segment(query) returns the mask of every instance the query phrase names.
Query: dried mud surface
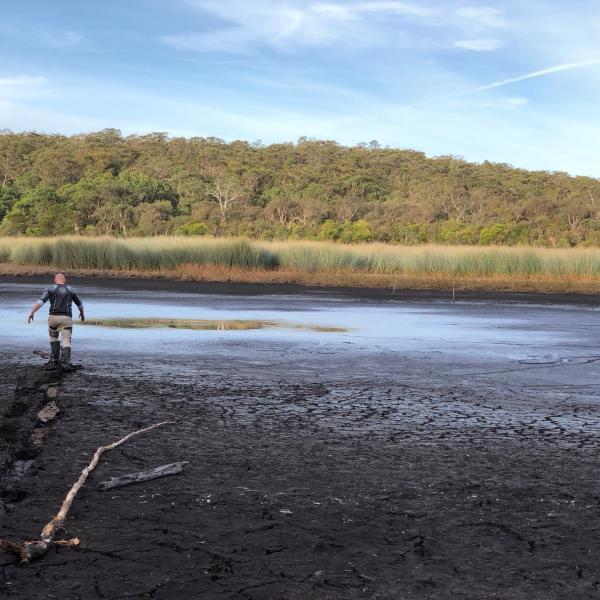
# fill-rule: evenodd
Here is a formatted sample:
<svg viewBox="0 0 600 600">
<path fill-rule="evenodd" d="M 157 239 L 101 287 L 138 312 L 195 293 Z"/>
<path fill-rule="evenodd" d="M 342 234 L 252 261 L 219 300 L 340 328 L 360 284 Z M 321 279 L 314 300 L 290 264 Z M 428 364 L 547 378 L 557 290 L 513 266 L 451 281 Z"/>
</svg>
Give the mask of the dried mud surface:
<svg viewBox="0 0 600 600">
<path fill-rule="evenodd" d="M 98 286 L 105 287 L 108 283 L 113 287 L 123 290 L 138 291 L 143 290 L 225 295 L 256 296 L 278 295 L 289 296 L 300 294 L 317 297 L 331 297 L 376 300 L 422 301 L 427 300 L 447 300 L 453 297 L 451 289 L 441 289 L 433 287 L 428 289 L 327 286 L 319 286 L 279 283 L 212 282 L 208 281 L 199 282 L 165 278 L 113 277 L 104 275 L 95 277 L 89 276 L 69 276 L 70 283 L 77 286 Z M 460 290 L 455 293 L 458 300 L 477 300 L 545 304 L 572 304 L 598 306 L 598 294 L 586 293 L 522 292 L 510 291 Z M 32 283 L 43 285 L 48 285 L 48 275 L 0 275 L 0 283 L 9 284 Z"/>
<path fill-rule="evenodd" d="M 104 456 L 68 515 L 68 535 L 82 539 L 79 548 L 53 548 L 42 560 L 22 567 L 7 555 L 0 555 L 0 597 L 12 599 L 310 599 L 575 599 L 600 597 L 600 455 L 597 387 L 578 381 L 577 368 L 598 369 L 597 363 L 499 366 L 494 372 L 480 366 L 443 364 L 382 352 L 377 355 L 273 342 L 239 343 L 195 356 L 129 355 L 124 347 L 112 356 L 98 353 L 81 371 L 62 375 L 58 418 L 48 426 L 41 450 L 25 455 L 34 461 L 18 480 L 9 481 L 17 450 L 27 449 L 47 380 L 39 358 L 0 353 L 2 429 L 13 433 L 10 443 L 2 442 L 3 508 L 0 512 L 0 539 L 35 539 L 97 447 L 153 422 L 175 419 L 176 425 L 153 431 Z M 179 460 L 190 461 L 185 473 L 109 492 L 97 491 L 98 483 L 111 477 Z"/>
</svg>

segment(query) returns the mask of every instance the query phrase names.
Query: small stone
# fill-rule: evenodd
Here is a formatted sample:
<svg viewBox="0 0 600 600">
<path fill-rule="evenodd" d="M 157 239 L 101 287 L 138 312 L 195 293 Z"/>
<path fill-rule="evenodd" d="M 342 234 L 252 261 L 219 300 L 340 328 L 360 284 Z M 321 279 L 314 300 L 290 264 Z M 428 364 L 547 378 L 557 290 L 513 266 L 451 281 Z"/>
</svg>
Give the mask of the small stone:
<svg viewBox="0 0 600 600">
<path fill-rule="evenodd" d="M 51 401 L 42 408 L 38 413 L 38 418 L 42 423 L 46 423 L 52 420 L 54 420 L 60 411 L 55 402 Z"/>
<path fill-rule="evenodd" d="M 57 386 L 52 386 L 47 389 L 46 394 L 47 398 L 50 399 L 55 399 L 58 397 L 59 393 L 59 387 Z"/>
<path fill-rule="evenodd" d="M 50 430 L 46 428 L 37 428 L 32 431 L 31 437 L 31 442 L 34 447 L 39 447 L 42 445 L 45 438 L 48 434 Z"/>
</svg>

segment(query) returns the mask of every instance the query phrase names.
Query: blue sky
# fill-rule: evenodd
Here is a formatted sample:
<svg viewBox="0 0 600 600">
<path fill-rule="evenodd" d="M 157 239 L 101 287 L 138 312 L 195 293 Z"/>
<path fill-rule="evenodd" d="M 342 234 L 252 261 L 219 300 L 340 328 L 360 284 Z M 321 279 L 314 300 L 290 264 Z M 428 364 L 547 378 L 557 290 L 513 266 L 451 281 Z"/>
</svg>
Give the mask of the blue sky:
<svg viewBox="0 0 600 600">
<path fill-rule="evenodd" d="M 115 127 L 127 134 L 165 131 L 173 135 L 215 137 L 265 142 L 294 141 L 301 136 L 329 139 L 351 145 L 376 139 L 383 145 L 421 150 L 430 155 L 454 154 L 475 161 L 492 160 L 529 168 L 555 170 L 600 177 L 600 7 L 597 0 L 560 1 L 556 0 L 499 1 L 383 0 L 103 0 L 95 3 L 77 0 L 4 0 L 0 28 L 0 129 L 73 133 Z"/>
</svg>

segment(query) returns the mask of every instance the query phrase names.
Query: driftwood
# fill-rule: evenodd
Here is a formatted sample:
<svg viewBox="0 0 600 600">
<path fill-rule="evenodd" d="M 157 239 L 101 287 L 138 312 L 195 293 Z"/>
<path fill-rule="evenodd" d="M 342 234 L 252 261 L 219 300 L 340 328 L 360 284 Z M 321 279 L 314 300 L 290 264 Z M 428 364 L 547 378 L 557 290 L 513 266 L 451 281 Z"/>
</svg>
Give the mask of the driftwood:
<svg viewBox="0 0 600 600">
<path fill-rule="evenodd" d="M 71 546 L 78 545 L 80 541 L 76 538 L 69 540 L 54 540 L 58 530 L 62 529 L 69 510 L 77 494 L 84 484 L 90 474 L 96 467 L 102 454 L 119 446 L 133 437 L 167 424 L 173 424 L 172 420 L 159 423 L 131 433 L 111 444 L 97 448 L 88 466 L 83 469 L 79 478 L 71 488 L 64 500 L 59 511 L 43 529 L 39 540 L 27 541 L 20 543 L 15 543 L 0 539 L 0 549 L 17 555 L 24 564 L 43 556 L 52 544 Z"/>
<path fill-rule="evenodd" d="M 187 461 L 183 461 L 159 466 L 149 470 L 120 476 L 113 477 L 106 481 L 101 482 L 98 486 L 99 491 L 106 491 L 127 486 L 133 484 L 153 480 L 162 477 L 177 474 L 182 472 L 188 463 Z"/>
</svg>

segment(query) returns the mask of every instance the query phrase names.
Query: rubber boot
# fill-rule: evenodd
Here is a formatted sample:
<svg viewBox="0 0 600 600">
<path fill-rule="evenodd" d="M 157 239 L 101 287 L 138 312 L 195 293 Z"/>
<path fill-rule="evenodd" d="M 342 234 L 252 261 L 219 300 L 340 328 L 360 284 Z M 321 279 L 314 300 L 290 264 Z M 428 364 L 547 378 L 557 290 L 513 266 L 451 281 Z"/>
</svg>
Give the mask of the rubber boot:
<svg viewBox="0 0 600 600">
<path fill-rule="evenodd" d="M 75 370 L 71 362 L 71 347 L 63 347 L 61 357 L 61 366 L 63 370 L 69 372 Z"/>
<path fill-rule="evenodd" d="M 51 350 L 51 356 L 44 368 L 47 370 L 52 370 L 58 368 L 59 364 L 60 353 L 61 349 L 59 340 L 50 342 Z"/>
</svg>

